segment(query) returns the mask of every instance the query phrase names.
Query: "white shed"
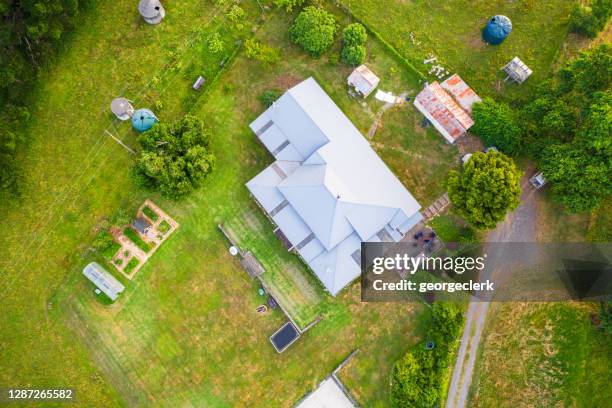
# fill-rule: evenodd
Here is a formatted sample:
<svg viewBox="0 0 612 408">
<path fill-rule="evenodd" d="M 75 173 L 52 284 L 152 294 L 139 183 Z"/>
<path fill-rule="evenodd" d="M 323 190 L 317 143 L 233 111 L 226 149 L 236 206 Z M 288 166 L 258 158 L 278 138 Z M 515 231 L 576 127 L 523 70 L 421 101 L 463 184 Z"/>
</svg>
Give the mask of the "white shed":
<svg viewBox="0 0 612 408">
<path fill-rule="evenodd" d="M 533 71 L 521 60 L 517 57 L 515 57 L 501 69 L 508 75 L 505 80 L 511 79 L 521 85 L 531 75 Z"/>
<path fill-rule="evenodd" d="M 380 81 L 379 77 L 378 77 L 365 65 L 361 65 L 354 70 L 349 76 L 347 81 L 349 86 L 353 88 L 360 94 L 365 98 L 376 89 Z"/>
</svg>

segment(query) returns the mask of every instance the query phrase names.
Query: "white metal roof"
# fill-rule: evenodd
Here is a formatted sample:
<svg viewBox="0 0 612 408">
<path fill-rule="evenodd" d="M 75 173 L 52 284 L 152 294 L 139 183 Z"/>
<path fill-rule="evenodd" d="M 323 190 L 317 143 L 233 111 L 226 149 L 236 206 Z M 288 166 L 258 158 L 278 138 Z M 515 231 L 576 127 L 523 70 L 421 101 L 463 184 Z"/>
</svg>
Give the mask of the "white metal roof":
<svg viewBox="0 0 612 408">
<path fill-rule="evenodd" d="M 105 270 L 102 266 L 95 262 L 92 262 L 83 269 L 83 274 L 113 301 L 117 299 L 118 295 L 126 288 L 118 280 Z"/>
<path fill-rule="evenodd" d="M 329 377 L 322 382 L 316 390 L 311 393 L 298 404 L 295 408 L 354 408 L 354 405 L 344 392 L 332 377 Z"/>
<path fill-rule="evenodd" d="M 276 223 L 332 294 L 336 293 L 360 274 L 360 267 L 351 256 L 360 246 L 361 241 L 376 240 L 376 234 L 393 221 L 392 229 L 401 225 L 406 229 L 420 221 L 420 205 L 388 168 L 361 134 L 313 78 L 309 78 L 288 91 L 249 126 L 278 160 L 247 183 L 247 187 Z M 295 163 L 281 178 L 271 169 L 279 163 Z M 295 159 L 287 161 L 283 152 L 291 148 Z M 266 135 L 270 130 L 275 133 L 273 138 Z"/>
</svg>

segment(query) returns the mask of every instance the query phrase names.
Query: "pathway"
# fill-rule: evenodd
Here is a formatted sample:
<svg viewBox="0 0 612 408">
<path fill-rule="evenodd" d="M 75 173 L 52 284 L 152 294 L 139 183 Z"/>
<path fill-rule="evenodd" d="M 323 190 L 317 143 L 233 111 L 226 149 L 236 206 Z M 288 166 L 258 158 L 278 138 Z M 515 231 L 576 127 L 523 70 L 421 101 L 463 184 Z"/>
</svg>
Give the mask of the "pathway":
<svg viewBox="0 0 612 408">
<path fill-rule="evenodd" d="M 467 400 L 479 347 L 490 303 L 473 298 L 469 305 L 460 345 L 447 396 L 446 408 L 466 408 Z M 487 235 L 486 243 L 513 242 L 536 242 L 536 228 L 537 214 L 536 199 L 537 195 L 529 183 L 527 176 L 523 176 L 521 181 L 522 193 L 520 206 L 512 213 L 508 215 L 505 221 Z M 493 276 L 499 273 L 510 273 L 502 268 L 506 261 L 501 259 L 495 259 L 485 271 L 485 276 L 481 279 L 485 280 L 487 273 Z M 534 169 L 527 169 L 526 174 L 531 174 Z"/>
<path fill-rule="evenodd" d="M 377 112 L 373 123 L 369 129 L 367 135 L 368 139 L 372 139 L 374 136 L 382 120 L 382 117 L 385 112 L 393 107 L 398 106 L 402 106 L 405 104 L 385 103 Z M 399 95 L 403 100 L 408 94 L 408 92 L 404 92 Z"/>
</svg>

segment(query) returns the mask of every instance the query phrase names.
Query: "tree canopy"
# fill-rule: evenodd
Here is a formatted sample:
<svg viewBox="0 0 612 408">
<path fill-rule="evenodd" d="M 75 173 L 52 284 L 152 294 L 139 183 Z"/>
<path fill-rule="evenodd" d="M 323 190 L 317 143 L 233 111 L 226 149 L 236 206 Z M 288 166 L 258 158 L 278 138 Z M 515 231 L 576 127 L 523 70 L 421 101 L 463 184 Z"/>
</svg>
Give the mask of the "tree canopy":
<svg viewBox="0 0 612 408">
<path fill-rule="evenodd" d="M 366 52 L 365 44 L 367 40 L 367 32 L 364 26 L 358 23 L 354 23 L 348 25 L 343 31 L 343 48 L 341 54 L 343 60 L 348 64 L 354 66 L 361 64 L 365 60 Z"/>
<path fill-rule="evenodd" d="M 142 149 L 133 170 L 136 180 L 143 186 L 158 189 L 165 195 L 177 198 L 186 194 L 197 188 L 206 177 L 213 170 L 215 163 L 215 158 L 209 149 L 209 134 L 200 119 L 192 116 L 186 116 L 182 119 L 170 124 L 157 124 L 150 130 L 142 134 L 138 139 Z"/>
<path fill-rule="evenodd" d="M 600 31 L 604 28 L 612 12 L 612 0 L 593 0 L 590 7 L 582 4 L 576 4 L 570 16 L 570 29 L 574 32 L 582 34 L 590 38 L 595 38 Z"/>
<path fill-rule="evenodd" d="M 472 127 L 470 131 L 482 138 L 485 143 L 489 146 L 495 146 L 507 154 L 514 154 L 518 152 L 520 148 L 521 136 L 521 129 L 517 122 L 515 115 L 511 108 L 506 103 L 499 103 L 486 96 L 483 101 L 474 105 L 472 115 L 475 123 Z"/>
<path fill-rule="evenodd" d="M 308 6 L 300 13 L 294 22 L 290 30 L 291 36 L 293 41 L 305 49 L 311 56 L 318 57 L 322 55 L 332 44 L 338 28 L 335 18 L 332 14 L 319 7 L 312 6 Z"/>
<path fill-rule="evenodd" d="M 292 12 L 294 8 L 300 7 L 304 4 L 305 0 L 274 0 L 274 4 L 279 8 L 284 7 L 287 12 Z"/>
<path fill-rule="evenodd" d="M 499 152 L 490 151 L 487 153 L 477 152 L 472 155 L 459 172 L 452 170 L 447 180 L 447 186 L 450 199 L 459 214 L 476 227 L 482 229 L 494 228 L 498 222 L 503 220 L 508 212 L 518 207 L 521 193 L 520 184 L 521 174 L 511 158 Z"/>
<path fill-rule="evenodd" d="M 427 334 L 427 338 L 434 343 L 434 348 L 430 350 L 425 348 L 423 343 L 419 343 L 406 353 L 393 367 L 391 377 L 391 405 L 396 408 L 433 407 L 438 403 L 441 389 L 451 357 L 457 345 L 455 341 L 459 334 L 463 323 L 463 314 L 461 310 L 456 304 L 436 302 L 432 307 L 432 325 Z"/>
</svg>

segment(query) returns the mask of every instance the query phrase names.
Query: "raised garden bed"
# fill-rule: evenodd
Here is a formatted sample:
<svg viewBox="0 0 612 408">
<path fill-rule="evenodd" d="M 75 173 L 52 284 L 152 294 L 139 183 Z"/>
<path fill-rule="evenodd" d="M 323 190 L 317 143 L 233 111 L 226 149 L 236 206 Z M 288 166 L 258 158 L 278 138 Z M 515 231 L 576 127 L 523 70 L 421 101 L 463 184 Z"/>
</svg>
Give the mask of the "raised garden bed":
<svg viewBox="0 0 612 408">
<path fill-rule="evenodd" d="M 165 234 L 171 229 L 171 225 L 165 220 L 164 220 L 157 226 L 157 230 L 163 234 Z"/>
<path fill-rule="evenodd" d="M 148 206 L 144 206 L 142 210 L 143 214 L 148 218 L 154 222 L 158 220 L 159 219 L 159 215 L 152 209 Z"/>
<path fill-rule="evenodd" d="M 138 265 L 139 264 L 139 260 L 137 258 L 133 257 L 132 257 L 125 267 L 124 270 L 124 271 L 126 274 L 130 274 Z"/>
<path fill-rule="evenodd" d="M 153 246 L 150 244 L 146 242 L 140 237 L 136 231 L 129 227 L 125 227 L 123 231 L 123 234 L 137 246 L 145 252 L 149 252 L 152 248 Z"/>
<path fill-rule="evenodd" d="M 102 255 L 105 259 L 109 260 L 112 259 L 121 247 L 120 243 L 114 242 L 111 245 L 102 251 Z"/>
</svg>

